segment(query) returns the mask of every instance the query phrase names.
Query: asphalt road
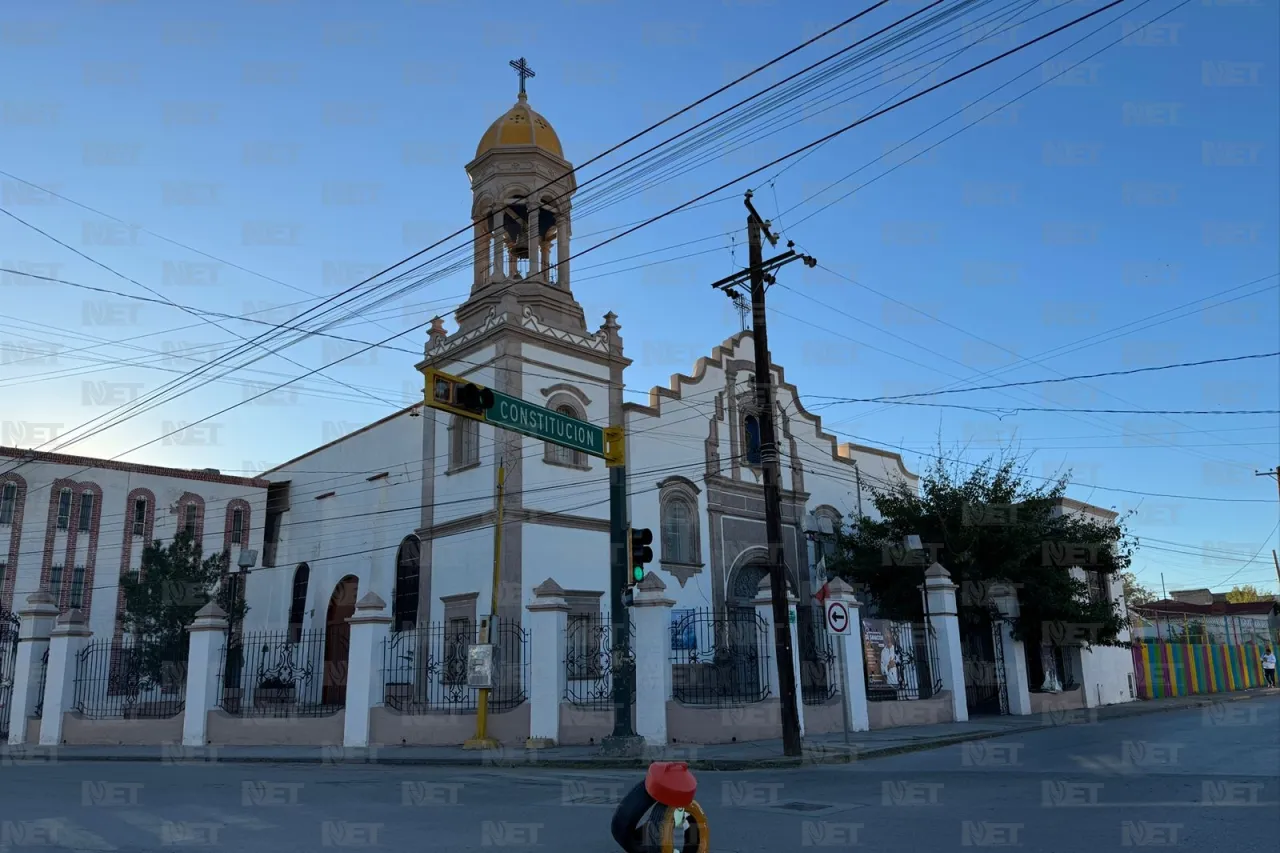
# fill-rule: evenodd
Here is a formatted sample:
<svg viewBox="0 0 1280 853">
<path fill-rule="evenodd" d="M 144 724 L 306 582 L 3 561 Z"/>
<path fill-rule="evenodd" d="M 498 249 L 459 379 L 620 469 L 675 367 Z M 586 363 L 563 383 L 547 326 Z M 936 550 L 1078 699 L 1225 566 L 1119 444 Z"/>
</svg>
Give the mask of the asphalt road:
<svg viewBox="0 0 1280 853">
<path fill-rule="evenodd" d="M 1066 853 L 1147 846 L 1239 853 L 1280 850 L 1280 696 L 1218 706 L 1053 729 L 855 764 L 780 771 L 699 773 L 699 800 L 710 818 L 712 850 L 721 853 L 777 852 L 815 848 L 902 852 L 991 846 Z M 331 766 L 105 763 L 0 766 L 0 848 L 9 851 L 152 851 L 196 847 L 249 853 L 315 850 L 322 847 L 390 848 L 397 850 L 470 851 L 497 847 L 599 853 L 616 849 L 607 835 L 611 806 L 640 776 L 622 771 L 578 771 Z"/>
</svg>

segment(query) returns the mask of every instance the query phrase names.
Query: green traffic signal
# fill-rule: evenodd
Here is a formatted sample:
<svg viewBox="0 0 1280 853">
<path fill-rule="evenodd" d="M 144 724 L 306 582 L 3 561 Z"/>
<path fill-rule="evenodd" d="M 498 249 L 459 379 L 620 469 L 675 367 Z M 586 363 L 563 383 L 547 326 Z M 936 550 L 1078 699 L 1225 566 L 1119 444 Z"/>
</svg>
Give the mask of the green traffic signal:
<svg viewBox="0 0 1280 853">
<path fill-rule="evenodd" d="M 642 566 L 635 566 L 632 571 L 632 578 L 635 583 L 638 583 L 642 581 L 644 577 L 644 570 Z"/>
</svg>

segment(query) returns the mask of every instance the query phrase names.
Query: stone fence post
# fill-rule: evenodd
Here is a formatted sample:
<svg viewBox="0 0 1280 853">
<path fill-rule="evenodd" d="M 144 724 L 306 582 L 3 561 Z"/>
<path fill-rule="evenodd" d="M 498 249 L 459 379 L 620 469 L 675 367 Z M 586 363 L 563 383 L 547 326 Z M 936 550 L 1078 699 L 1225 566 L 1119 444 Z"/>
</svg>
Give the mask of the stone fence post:
<svg viewBox="0 0 1280 853">
<path fill-rule="evenodd" d="M 854 595 L 852 587 L 840 578 L 835 578 L 827 583 L 828 596 L 825 601 L 843 603 L 848 613 L 849 633 L 843 636 L 833 638 L 840 647 L 840 686 L 849 732 L 869 731 L 869 710 L 867 697 L 864 650 L 859 603 Z"/>
<path fill-rule="evenodd" d="M 349 665 L 347 669 L 344 735 L 343 747 L 348 748 L 367 748 L 371 745 L 371 709 L 384 701 L 382 665 L 382 643 L 388 638 L 388 627 L 394 618 L 387 612 L 386 602 L 371 590 L 356 602 L 354 614 L 346 620 L 350 628 Z"/>
<path fill-rule="evenodd" d="M 41 689 L 50 637 L 58 615 L 58 609 L 52 596 L 42 590 L 28 596 L 26 606 L 17 612 L 20 620 L 16 658 L 12 675 L 13 685 L 10 698 L 8 744 L 21 745 L 27 743 L 28 722 L 42 701 Z"/>
<path fill-rule="evenodd" d="M 968 718 L 965 670 L 960 634 L 956 595 L 957 585 L 952 582 L 949 572 L 940 564 L 935 562 L 925 573 L 925 581 L 921 588 L 926 601 L 927 610 L 937 644 L 939 676 L 943 689 L 951 692 L 953 719 L 958 722 L 966 722 Z"/>
<path fill-rule="evenodd" d="M 92 631 L 87 627 L 85 614 L 77 608 L 58 616 L 50 640 L 50 649 L 42 714 L 39 744 L 43 746 L 59 746 L 62 741 L 64 714 L 70 710 L 74 702 L 74 692 L 78 661 L 81 653 L 92 637 Z"/>
<path fill-rule="evenodd" d="M 220 661 L 226 639 L 227 615 L 214 601 L 210 601 L 197 612 L 195 620 L 188 628 L 190 638 L 188 656 L 182 744 L 186 746 L 205 746 L 207 739 L 208 714 L 217 707 L 221 691 L 219 680 Z"/>
<path fill-rule="evenodd" d="M 668 741 L 667 718 L 667 703 L 672 697 L 672 673 L 670 660 L 671 636 L 671 612 L 675 602 L 665 596 L 666 586 L 658 576 L 650 571 L 634 590 L 633 608 L 635 625 L 636 695 L 636 734 L 644 738 L 647 745 L 667 746 Z"/>
<path fill-rule="evenodd" d="M 549 578 L 533 590 L 534 600 L 525 608 L 529 611 L 530 649 L 531 659 L 529 693 L 530 715 L 530 730 L 526 745 L 530 749 L 555 747 L 560 738 L 560 706 L 567 687 L 566 650 L 569 606 L 565 598 L 565 591 L 553 579 Z"/>
</svg>

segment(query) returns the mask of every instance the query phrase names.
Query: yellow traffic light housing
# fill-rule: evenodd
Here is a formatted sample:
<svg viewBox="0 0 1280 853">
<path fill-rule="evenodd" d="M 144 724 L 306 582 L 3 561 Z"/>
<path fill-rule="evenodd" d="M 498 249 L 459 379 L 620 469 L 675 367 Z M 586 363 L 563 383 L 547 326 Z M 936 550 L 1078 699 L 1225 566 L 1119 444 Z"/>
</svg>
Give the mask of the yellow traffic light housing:
<svg viewBox="0 0 1280 853">
<path fill-rule="evenodd" d="M 605 443 L 605 459 L 607 468 L 620 467 L 625 466 L 626 460 L 625 429 L 619 425 L 603 428 Z"/>
<path fill-rule="evenodd" d="M 475 420 L 486 421 L 486 411 L 494 405 L 493 391 L 461 377 L 455 376 L 433 368 L 428 368 L 425 372 L 426 383 L 425 396 L 425 404 L 430 407 Z"/>
</svg>

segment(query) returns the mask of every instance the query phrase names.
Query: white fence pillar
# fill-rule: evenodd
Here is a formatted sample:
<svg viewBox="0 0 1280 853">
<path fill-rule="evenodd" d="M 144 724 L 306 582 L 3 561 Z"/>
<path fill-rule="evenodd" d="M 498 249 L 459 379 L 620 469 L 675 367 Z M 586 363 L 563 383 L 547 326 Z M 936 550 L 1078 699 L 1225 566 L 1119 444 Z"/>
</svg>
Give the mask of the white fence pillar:
<svg viewBox="0 0 1280 853">
<path fill-rule="evenodd" d="M 771 581 L 767 575 L 760 582 L 757 599 L 753 602 L 758 614 L 768 622 L 769 662 L 770 683 L 782 696 L 778 665 L 775 634 L 773 619 Z M 794 687 L 801 737 L 805 733 L 804 718 L 804 707 L 799 653 L 797 615 L 796 608 L 797 601 L 787 584 L 787 604 L 794 678 Z"/>
<path fill-rule="evenodd" d="M 205 746 L 207 739 L 208 714 L 216 707 L 221 691 L 219 680 L 219 664 L 226 637 L 227 615 L 215 602 L 211 601 L 197 612 L 195 620 L 187 629 L 190 636 L 184 709 L 183 746 Z"/>
<path fill-rule="evenodd" d="M 346 620 L 350 627 L 349 652 L 349 665 L 347 669 L 344 735 L 344 748 L 366 748 L 370 746 L 372 708 L 383 701 L 382 644 L 388 636 L 388 626 L 393 622 L 385 601 L 371 590 L 356 602 L 354 615 Z"/>
<path fill-rule="evenodd" d="M 8 742 L 13 746 L 27 743 L 28 721 L 34 714 L 42 699 L 41 690 L 45 664 L 45 656 L 49 648 L 49 639 L 59 611 L 52 596 L 42 590 L 28 596 L 25 608 L 17 611 L 20 620 L 17 651 L 13 674 L 13 684 L 10 696 Z"/>
<path fill-rule="evenodd" d="M 58 616 L 50 640 L 50 651 L 47 672 L 39 742 L 43 746 L 59 746 L 62 741 L 64 715 L 73 705 L 78 658 L 92 636 L 92 631 L 87 627 L 85 615 L 77 608 Z"/>
<path fill-rule="evenodd" d="M 840 578 L 836 578 L 827 583 L 827 602 L 842 602 L 849 613 L 849 635 L 833 637 L 839 648 L 838 655 L 842 700 L 850 732 L 869 731 L 869 712 L 866 689 L 865 661 L 861 627 L 860 606 L 850 586 Z"/>
<path fill-rule="evenodd" d="M 968 720 L 966 684 L 963 652 L 961 644 L 956 596 L 957 585 L 952 582 L 949 572 L 940 564 L 935 562 L 925 573 L 925 582 L 921 587 L 937 643 L 939 678 L 944 690 L 950 691 L 954 721 L 963 722 Z"/>
<path fill-rule="evenodd" d="M 672 679 L 670 658 L 671 638 L 671 612 L 675 602 L 665 596 L 666 584 L 651 571 L 635 588 L 633 606 L 635 629 L 636 691 L 636 733 L 645 739 L 646 744 L 665 746 L 668 742 L 667 717 L 667 703 L 672 697 Z"/>
<path fill-rule="evenodd" d="M 1018 617 L 1019 611 L 1016 594 L 1007 594 L 996 599 L 1001 614 L 1007 618 L 996 623 L 996 635 L 993 641 L 1002 643 L 1003 657 L 1003 671 L 1008 702 L 1008 710 L 1011 715 L 1028 715 L 1032 714 L 1029 685 L 1029 679 L 1023 643 L 1013 636 L 1013 623 L 1009 620 Z"/>
<path fill-rule="evenodd" d="M 531 749 L 554 747 L 559 740 L 561 701 L 567 687 L 566 651 L 567 618 L 570 607 L 564 597 L 565 591 L 553 580 L 549 578 L 533 590 L 534 601 L 525 607 L 529 611 L 530 649 L 531 659 L 529 693 L 530 715 L 530 734 L 525 746 Z"/>
</svg>

